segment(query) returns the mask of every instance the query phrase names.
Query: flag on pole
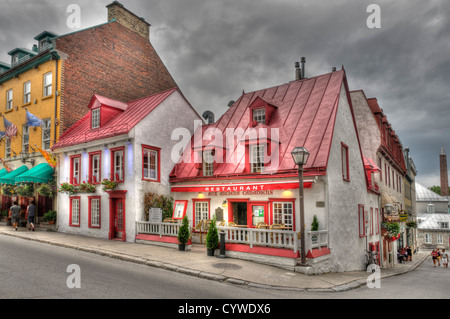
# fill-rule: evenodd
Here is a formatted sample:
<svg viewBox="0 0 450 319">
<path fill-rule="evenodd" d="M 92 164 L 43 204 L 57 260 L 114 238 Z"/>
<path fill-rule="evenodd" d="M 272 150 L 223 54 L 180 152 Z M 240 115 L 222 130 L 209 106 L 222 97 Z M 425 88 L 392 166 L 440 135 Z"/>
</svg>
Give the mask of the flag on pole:
<svg viewBox="0 0 450 319">
<path fill-rule="evenodd" d="M 35 144 L 36 147 L 43 156 L 47 161 L 52 168 L 55 168 L 56 166 L 56 159 L 52 156 L 54 155 L 50 154 L 44 150 L 40 148 Z"/>
<path fill-rule="evenodd" d="M 27 125 L 27 126 L 36 127 L 43 127 L 44 123 L 41 119 L 36 116 L 32 114 L 27 110 L 26 109 Z"/>
<path fill-rule="evenodd" d="M 10 137 L 15 136 L 17 135 L 18 131 L 17 127 L 12 123 L 8 121 L 4 116 L 4 123 L 6 136 Z"/>
<path fill-rule="evenodd" d="M 8 173 L 12 171 L 12 170 L 2 158 L 0 158 L 0 159 L 3 164 L 3 165 Z"/>
</svg>

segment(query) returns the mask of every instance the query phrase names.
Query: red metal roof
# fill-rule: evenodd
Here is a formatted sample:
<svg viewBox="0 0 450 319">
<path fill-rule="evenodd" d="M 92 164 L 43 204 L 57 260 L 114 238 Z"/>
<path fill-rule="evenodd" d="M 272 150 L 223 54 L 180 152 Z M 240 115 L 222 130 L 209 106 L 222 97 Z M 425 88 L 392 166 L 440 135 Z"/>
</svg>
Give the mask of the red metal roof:
<svg viewBox="0 0 450 319">
<path fill-rule="evenodd" d="M 218 128 L 225 137 L 227 128 L 239 128 L 248 129 L 251 125 L 250 106 L 258 97 L 276 107 L 276 111 L 272 115 L 267 127 L 279 129 L 279 149 L 280 159 L 279 166 L 270 171 L 265 169 L 266 174 L 281 174 L 289 172 L 295 172 L 297 168 L 291 156 L 291 151 L 298 146 L 305 146 L 311 154 L 305 169 L 305 174 L 309 171 L 324 172 L 327 166 L 341 88 L 344 82 L 347 89 L 345 70 L 335 72 L 311 78 L 291 82 L 283 85 L 243 94 L 225 113 L 217 122 L 208 126 Z M 226 149 L 226 159 L 235 158 L 231 163 L 227 160 L 214 166 L 214 177 L 221 177 L 247 174 L 245 170 L 245 155 L 236 149 Z M 181 181 L 196 178 L 199 174 L 199 167 L 193 163 L 186 163 L 186 159 L 189 158 L 191 149 L 188 149 L 177 164 L 171 175 L 171 181 Z M 203 141 L 203 145 L 208 144 Z"/>
<path fill-rule="evenodd" d="M 64 133 L 60 137 L 59 141 L 51 149 L 56 149 L 102 139 L 119 135 L 126 134 L 146 116 L 152 111 L 174 92 L 178 90 L 177 87 L 157 94 L 131 102 L 125 103 L 97 95 L 94 95 L 87 108 L 104 107 L 118 109 L 118 114 L 105 123 L 101 121 L 101 127 L 97 129 L 91 129 L 91 112 L 88 113 Z"/>
</svg>

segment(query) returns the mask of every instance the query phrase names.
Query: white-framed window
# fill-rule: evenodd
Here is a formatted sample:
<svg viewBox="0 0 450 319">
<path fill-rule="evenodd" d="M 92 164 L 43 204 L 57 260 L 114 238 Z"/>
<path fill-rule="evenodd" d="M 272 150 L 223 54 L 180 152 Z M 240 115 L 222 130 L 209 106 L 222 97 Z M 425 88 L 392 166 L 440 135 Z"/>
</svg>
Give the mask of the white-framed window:
<svg viewBox="0 0 450 319">
<path fill-rule="evenodd" d="M 159 155 L 159 151 L 155 149 L 147 148 L 149 147 L 144 147 L 143 150 L 143 179 L 156 181 L 159 180 L 159 165 L 158 161 Z"/>
<path fill-rule="evenodd" d="M 100 126 L 100 108 L 96 108 L 98 109 L 94 109 L 91 111 L 92 123 L 92 129 L 99 128 Z"/>
<path fill-rule="evenodd" d="M 202 165 L 203 171 L 203 176 L 213 176 L 214 171 L 213 169 L 214 163 L 214 159 L 213 150 L 207 150 L 203 151 L 203 161 Z"/>
<path fill-rule="evenodd" d="M 264 159 L 265 147 L 266 146 L 262 145 L 257 144 L 259 145 L 251 145 L 250 148 L 250 157 L 251 173 L 260 173 L 264 172 Z"/>
<path fill-rule="evenodd" d="M 449 228 L 449 223 L 447 222 L 440 222 L 440 228 L 447 229 Z"/>
<path fill-rule="evenodd" d="M 435 211 L 435 205 L 433 204 L 428 204 L 427 207 L 427 213 L 434 213 Z"/>
<path fill-rule="evenodd" d="M 209 202 L 207 201 L 196 201 L 195 204 L 195 225 L 199 225 L 197 224 L 202 220 L 204 220 L 208 219 L 209 207 Z"/>
<path fill-rule="evenodd" d="M 437 234 L 437 244 L 443 244 L 443 234 Z"/>
<path fill-rule="evenodd" d="M 45 119 L 43 120 L 42 135 L 42 146 L 44 150 L 46 150 L 50 149 L 51 139 L 51 119 Z"/>
<path fill-rule="evenodd" d="M 24 83 L 24 104 L 26 104 L 31 102 L 31 81 L 27 81 L 29 82 Z"/>
<path fill-rule="evenodd" d="M 70 179 L 71 179 L 70 183 L 74 185 L 79 185 L 80 183 L 80 166 L 81 156 L 75 156 L 71 158 L 71 170 Z"/>
<path fill-rule="evenodd" d="M 253 121 L 257 121 L 256 122 L 261 124 L 265 124 L 266 120 L 265 109 L 263 108 L 259 109 L 254 109 L 252 113 L 253 115 Z"/>
<path fill-rule="evenodd" d="M 90 227 L 96 228 L 100 227 L 100 198 L 94 197 L 96 198 L 89 198 L 89 204 L 90 212 L 89 210 L 90 218 Z"/>
<path fill-rule="evenodd" d="M 11 157 L 11 137 L 6 137 L 5 140 L 5 157 Z"/>
<path fill-rule="evenodd" d="M 293 230 L 293 203 L 291 202 L 273 202 L 273 223 L 276 224 L 285 224 L 286 227 L 291 227 Z"/>
<path fill-rule="evenodd" d="M 432 242 L 432 238 L 431 234 L 427 233 L 425 235 L 425 243 L 431 244 Z"/>
<path fill-rule="evenodd" d="M 52 72 L 51 72 L 44 74 L 44 88 L 43 97 L 51 96 L 52 94 L 52 83 L 53 79 L 52 76 Z"/>
<path fill-rule="evenodd" d="M 28 154 L 29 150 L 29 129 L 28 125 L 23 125 L 22 137 L 22 153 Z"/>
<path fill-rule="evenodd" d="M 113 158 L 113 176 L 112 180 L 117 181 L 124 181 L 124 153 L 123 149 L 119 149 L 121 150 L 114 150 L 112 154 Z"/>
<path fill-rule="evenodd" d="M 6 95 L 7 97 L 6 108 L 7 112 L 8 110 L 12 110 L 13 106 L 13 89 L 11 89 L 7 91 Z"/>
<path fill-rule="evenodd" d="M 90 177 L 91 183 L 97 184 L 96 183 L 101 183 L 101 174 L 100 167 L 101 159 L 101 155 L 100 153 L 90 154 L 90 169 L 91 169 L 90 173 Z"/>
<path fill-rule="evenodd" d="M 74 198 L 70 198 L 70 226 L 80 226 L 80 198 L 78 197 Z"/>
</svg>

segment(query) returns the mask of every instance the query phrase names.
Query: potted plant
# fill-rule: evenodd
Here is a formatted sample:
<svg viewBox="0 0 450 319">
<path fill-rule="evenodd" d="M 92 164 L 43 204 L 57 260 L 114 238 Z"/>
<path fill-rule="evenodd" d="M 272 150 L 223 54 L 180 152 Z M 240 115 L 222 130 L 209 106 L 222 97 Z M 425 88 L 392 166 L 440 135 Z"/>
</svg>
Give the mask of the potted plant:
<svg viewBox="0 0 450 319">
<path fill-rule="evenodd" d="M 77 193 L 77 188 L 73 185 L 66 182 L 64 184 L 63 182 L 60 186 L 59 192 L 67 193 L 69 196 Z"/>
<path fill-rule="evenodd" d="M 119 184 L 116 182 L 111 180 L 105 179 L 101 182 L 103 191 L 113 191 L 117 189 Z"/>
<path fill-rule="evenodd" d="M 83 181 L 81 185 L 79 186 L 79 190 L 88 193 L 95 193 L 96 191 L 96 186 L 88 182 Z"/>
<path fill-rule="evenodd" d="M 16 185 L 15 192 L 20 196 L 29 197 L 33 196 L 34 189 L 32 184 L 21 184 L 17 186 Z"/>
<path fill-rule="evenodd" d="M 44 221 L 49 223 L 50 224 L 54 224 L 56 220 L 57 216 L 57 212 L 55 210 L 51 210 L 44 214 L 43 219 Z"/>
<path fill-rule="evenodd" d="M 314 215 L 312 224 L 311 225 L 311 231 L 318 231 L 319 229 L 319 222 L 317 216 L 318 215 Z M 315 234 L 311 236 L 311 239 L 314 245 L 315 244 L 318 242 L 318 235 Z"/>
<path fill-rule="evenodd" d="M 40 185 L 36 190 L 38 194 L 44 197 L 51 198 L 53 198 L 55 194 L 56 190 L 56 188 L 55 183 L 44 183 Z"/>
<path fill-rule="evenodd" d="M 406 223 L 407 227 L 412 228 L 417 228 L 417 223 L 415 221 L 411 221 Z"/>
<path fill-rule="evenodd" d="M 206 241 L 207 255 L 210 256 L 214 256 L 214 252 L 219 246 L 219 241 L 218 230 L 216 226 L 216 217 L 214 217 L 214 218 L 211 222 L 211 224 L 206 237 Z"/>
<path fill-rule="evenodd" d="M 185 247 L 189 240 L 190 236 L 189 223 L 187 215 L 186 217 L 185 215 L 182 221 L 182 226 L 180 226 L 178 234 L 178 246 L 180 251 L 185 251 Z"/>
<path fill-rule="evenodd" d="M 398 239 L 400 234 L 400 225 L 396 222 L 388 222 L 390 223 L 386 223 L 387 235 L 392 241 L 394 241 Z"/>
</svg>

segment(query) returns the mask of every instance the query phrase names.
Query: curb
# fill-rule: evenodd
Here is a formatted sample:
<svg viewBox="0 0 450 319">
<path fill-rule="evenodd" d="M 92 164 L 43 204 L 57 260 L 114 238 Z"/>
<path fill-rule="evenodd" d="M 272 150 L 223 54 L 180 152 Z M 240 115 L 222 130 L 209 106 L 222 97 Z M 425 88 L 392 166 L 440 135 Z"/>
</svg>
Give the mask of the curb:
<svg viewBox="0 0 450 319">
<path fill-rule="evenodd" d="M 247 281 L 240 279 L 183 267 L 154 260 L 143 258 L 136 256 L 89 248 L 47 240 L 30 238 L 0 231 L 0 234 L 3 235 L 46 244 L 85 252 L 129 262 L 145 265 L 151 267 L 158 268 L 204 279 L 226 283 L 231 285 L 252 287 L 253 288 L 267 289 L 287 291 L 325 293 L 330 293 L 343 292 L 359 288 L 367 284 L 365 279 L 359 279 L 343 284 L 328 288 L 304 288 L 270 285 Z M 425 255 L 425 257 L 413 267 L 394 273 L 382 275 L 381 278 L 387 278 L 403 274 L 416 269 L 427 259 L 428 255 Z"/>
</svg>

